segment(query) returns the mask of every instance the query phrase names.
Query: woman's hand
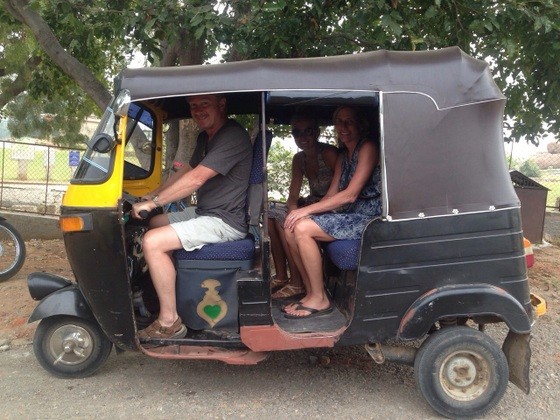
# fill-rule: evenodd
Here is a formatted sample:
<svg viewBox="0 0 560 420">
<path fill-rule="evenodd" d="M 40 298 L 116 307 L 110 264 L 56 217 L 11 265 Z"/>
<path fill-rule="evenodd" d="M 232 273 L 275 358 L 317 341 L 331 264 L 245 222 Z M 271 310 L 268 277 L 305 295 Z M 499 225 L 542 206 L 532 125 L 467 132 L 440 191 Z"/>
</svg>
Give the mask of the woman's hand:
<svg viewBox="0 0 560 420">
<path fill-rule="evenodd" d="M 287 230 L 293 231 L 293 229 L 296 223 L 301 219 L 309 217 L 310 213 L 306 207 L 303 207 L 290 211 L 287 216 L 284 223 L 284 229 L 289 229 Z"/>
<path fill-rule="evenodd" d="M 152 200 L 148 200 L 146 201 L 141 201 L 134 204 L 133 204 L 131 212 L 132 217 L 136 218 L 137 219 L 144 219 L 140 216 L 140 212 L 144 210 L 148 212 L 148 213 L 155 209 L 157 206 Z"/>
</svg>

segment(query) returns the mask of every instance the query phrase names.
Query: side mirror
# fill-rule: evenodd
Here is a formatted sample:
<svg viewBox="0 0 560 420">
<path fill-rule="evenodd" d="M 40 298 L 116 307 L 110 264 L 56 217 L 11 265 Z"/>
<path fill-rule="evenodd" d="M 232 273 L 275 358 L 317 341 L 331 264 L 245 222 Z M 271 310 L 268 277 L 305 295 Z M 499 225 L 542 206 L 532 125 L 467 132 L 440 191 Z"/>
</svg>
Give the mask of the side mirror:
<svg viewBox="0 0 560 420">
<path fill-rule="evenodd" d="M 94 136 L 88 143 L 88 148 L 96 152 L 104 154 L 108 153 L 113 150 L 116 144 L 115 140 L 112 137 L 105 133 L 101 133 Z"/>
</svg>

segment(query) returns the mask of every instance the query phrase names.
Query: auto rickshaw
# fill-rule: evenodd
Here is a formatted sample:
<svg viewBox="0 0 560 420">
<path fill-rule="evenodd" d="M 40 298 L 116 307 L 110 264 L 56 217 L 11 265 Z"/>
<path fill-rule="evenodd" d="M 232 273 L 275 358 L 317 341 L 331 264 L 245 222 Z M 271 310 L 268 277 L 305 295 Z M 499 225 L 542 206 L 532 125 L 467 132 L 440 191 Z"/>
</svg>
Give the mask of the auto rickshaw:
<svg viewBox="0 0 560 420">
<path fill-rule="evenodd" d="M 322 58 L 266 59 L 211 65 L 164 68 L 125 69 L 117 78 L 114 96 L 87 148 L 62 201 L 60 223 L 75 282 L 45 273 L 29 275 L 29 292 L 39 302 L 28 322 L 40 321 L 34 340 L 34 351 L 42 367 L 58 377 L 82 377 L 94 373 L 103 363 L 112 349 L 139 351 L 156 358 L 220 360 L 232 364 L 256 364 L 272 351 L 362 345 L 376 362 L 391 361 L 413 365 L 417 384 L 432 409 L 450 418 L 480 416 L 499 402 L 510 380 L 528 394 L 531 330 L 536 317 L 529 289 L 519 202 L 511 183 L 504 155 L 502 125 L 505 99 L 492 79 L 488 65 L 455 48 L 418 52 L 375 52 Z M 336 308 L 331 314 L 304 320 L 286 319 L 270 292 L 271 269 L 267 217 L 267 132 L 287 123 L 296 109 L 306 108 L 327 123 L 338 105 L 358 106 L 368 117 L 380 144 L 383 192 L 383 216 L 371 220 L 359 241 L 336 241 L 322 245 L 326 287 Z M 127 216 L 133 202 L 162 183 L 164 136 L 170 122 L 189 119 L 188 95 L 226 94 L 229 114 L 252 117 L 259 127 L 254 146 L 253 170 L 250 188 L 251 234 L 242 240 L 204 246 L 199 251 L 176 251 L 178 309 L 189 330 L 186 338 L 140 342 L 136 335 L 146 315 L 142 303 L 150 300 L 149 276 L 143 267 L 138 245 L 147 225 Z M 483 331 L 488 323 L 503 323 L 510 331 L 501 347 Z"/>
</svg>

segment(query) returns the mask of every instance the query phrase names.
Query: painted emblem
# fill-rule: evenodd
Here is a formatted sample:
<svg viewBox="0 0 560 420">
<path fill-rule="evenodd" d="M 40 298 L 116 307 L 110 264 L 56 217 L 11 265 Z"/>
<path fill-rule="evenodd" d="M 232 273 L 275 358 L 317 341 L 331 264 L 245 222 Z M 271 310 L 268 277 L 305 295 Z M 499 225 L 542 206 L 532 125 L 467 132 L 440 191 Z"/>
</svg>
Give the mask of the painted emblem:
<svg viewBox="0 0 560 420">
<path fill-rule="evenodd" d="M 203 298 L 197 306 L 197 314 L 209 324 L 212 329 L 213 327 L 226 316 L 228 309 L 227 303 L 223 300 L 216 289 L 222 284 L 219 281 L 214 279 L 206 279 L 201 283 L 201 287 L 207 289 Z"/>
</svg>

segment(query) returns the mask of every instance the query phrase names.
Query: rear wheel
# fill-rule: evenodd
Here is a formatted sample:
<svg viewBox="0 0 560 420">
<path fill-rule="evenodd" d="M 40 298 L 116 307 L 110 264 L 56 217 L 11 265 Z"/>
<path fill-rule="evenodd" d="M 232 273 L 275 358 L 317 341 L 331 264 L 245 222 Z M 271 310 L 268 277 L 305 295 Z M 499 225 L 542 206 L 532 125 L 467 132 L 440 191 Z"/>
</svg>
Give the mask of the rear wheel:
<svg viewBox="0 0 560 420">
<path fill-rule="evenodd" d="M 41 320 L 35 333 L 33 344 L 35 354 L 39 362 L 47 371 L 56 376 L 64 378 L 80 378 L 88 376 L 98 370 L 105 361 L 110 353 L 112 345 L 96 323 L 86 320 L 69 316 L 55 316 Z"/>
<path fill-rule="evenodd" d="M 480 416 L 495 406 L 501 399 L 507 387 L 509 375 L 509 371 L 506 357 L 497 344 L 485 334 L 481 332 L 468 327 L 447 327 L 433 334 L 423 343 L 415 359 L 414 370 L 417 383 L 424 397 L 433 409 L 442 415 L 455 418 L 476 417 Z"/>
<path fill-rule="evenodd" d="M 0 220 L 0 281 L 6 280 L 14 276 L 21 268 L 24 262 L 26 254 L 25 242 L 19 233 L 11 224 L 4 220 Z"/>
</svg>

